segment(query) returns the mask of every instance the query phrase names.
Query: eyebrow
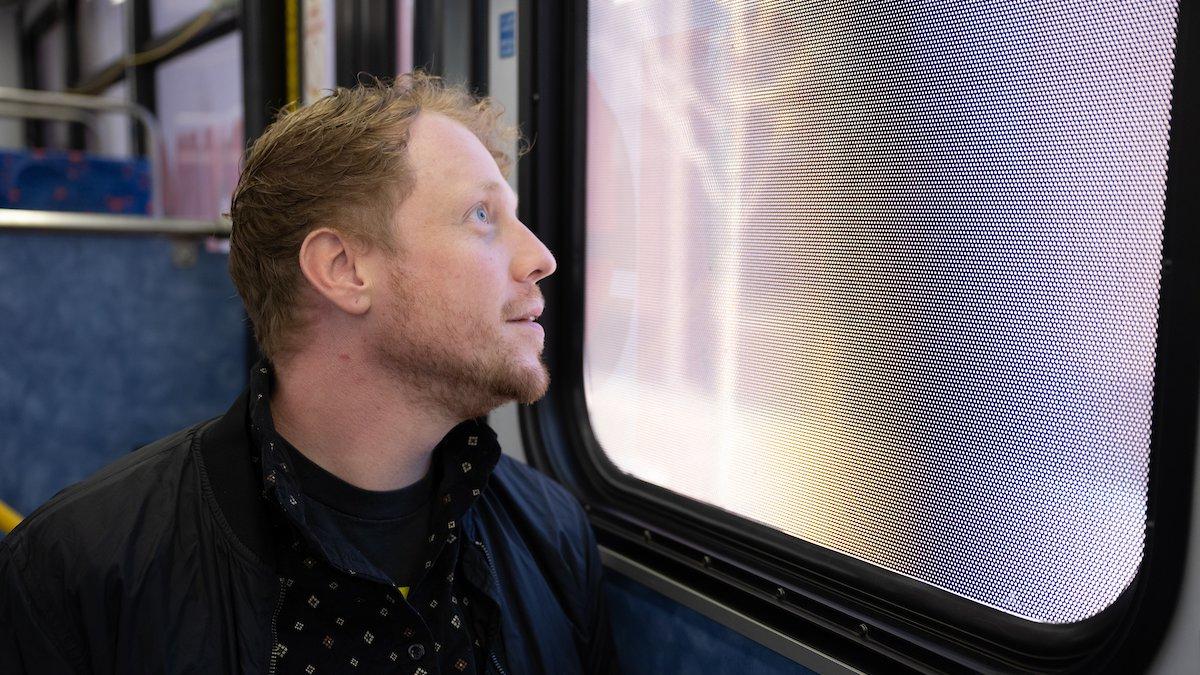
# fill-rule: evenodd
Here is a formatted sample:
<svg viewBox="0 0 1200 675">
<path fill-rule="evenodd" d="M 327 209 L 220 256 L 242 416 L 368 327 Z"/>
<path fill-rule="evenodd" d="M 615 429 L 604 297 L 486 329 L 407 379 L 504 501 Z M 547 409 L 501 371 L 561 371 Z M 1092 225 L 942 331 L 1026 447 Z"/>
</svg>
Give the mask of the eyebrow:
<svg viewBox="0 0 1200 675">
<path fill-rule="evenodd" d="M 487 181 L 476 186 L 478 189 L 486 192 L 503 194 L 506 192 L 502 187 L 508 184 L 502 184 L 495 181 Z M 512 191 L 515 206 L 519 208 L 519 195 Z"/>
</svg>

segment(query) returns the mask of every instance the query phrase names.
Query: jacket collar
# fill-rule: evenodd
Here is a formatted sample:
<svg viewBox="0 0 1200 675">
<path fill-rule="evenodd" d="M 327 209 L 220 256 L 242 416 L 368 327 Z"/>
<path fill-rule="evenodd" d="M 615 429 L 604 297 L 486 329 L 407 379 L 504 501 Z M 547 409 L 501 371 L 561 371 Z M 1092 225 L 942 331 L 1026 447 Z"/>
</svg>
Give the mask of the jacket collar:
<svg viewBox="0 0 1200 675">
<path fill-rule="evenodd" d="M 261 497 L 261 474 L 256 454 L 251 452 L 250 439 L 248 431 L 248 389 L 243 391 L 225 414 L 204 428 L 200 436 L 199 451 L 203 475 L 216 502 L 218 518 L 234 537 L 235 541 L 245 547 L 253 557 L 271 568 L 275 568 L 275 560 L 271 518 Z"/>
</svg>

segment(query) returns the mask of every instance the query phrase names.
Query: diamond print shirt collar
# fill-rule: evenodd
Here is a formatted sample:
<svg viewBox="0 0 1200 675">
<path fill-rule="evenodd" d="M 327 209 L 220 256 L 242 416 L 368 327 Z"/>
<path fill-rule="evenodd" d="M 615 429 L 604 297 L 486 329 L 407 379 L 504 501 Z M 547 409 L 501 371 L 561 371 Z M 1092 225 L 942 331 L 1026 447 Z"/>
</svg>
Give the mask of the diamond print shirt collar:
<svg viewBox="0 0 1200 675">
<path fill-rule="evenodd" d="M 330 563 L 352 575 L 362 575 L 386 584 L 391 584 L 384 574 L 309 509 L 293 467 L 288 464 L 288 451 L 296 451 L 276 432 L 269 408 L 273 368 L 267 360 L 261 360 L 252 370 L 249 391 L 251 448 L 259 454 L 264 496 L 275 505 L 315 549 L 323 553 Z M 482 493 L 501 455 L 495 432 L 482 420 L 466 420 L 452 429 L 434 449 L 431 468 L 433 479 L 430 536 L 426 542 L 427 568 L 431 566 L 445 545 L 455 541 L 463 517 Z"/>
</svg>

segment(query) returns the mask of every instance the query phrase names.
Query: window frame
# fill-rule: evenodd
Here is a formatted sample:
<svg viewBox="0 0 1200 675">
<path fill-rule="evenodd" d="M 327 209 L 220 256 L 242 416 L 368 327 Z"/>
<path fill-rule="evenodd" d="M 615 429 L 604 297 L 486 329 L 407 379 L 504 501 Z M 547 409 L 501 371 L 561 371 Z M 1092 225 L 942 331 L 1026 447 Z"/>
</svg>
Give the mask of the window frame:
<svg viewBox="0 0 1200 675">
<path fill-rule="evenodd" d="M 1183 576 L 1189 523 L 1192 486 L 1200 367 L 1200 237 L 1191 223 L 1200 220 L 1200 131 L 1190 122 L 1200 116 L 1200 83 L 1197 76 L 1199 13 L 1194 3 L 1179 2 L 1164 217 L 1163 252 L 1148 481 L 1146 535 L 1142 562 L 1132 583 L 1113 604 L 1093 617 L 1070 624 L 1035 623 L 819 546 L 623 475 L 604 455 L 591 429 L 583 388 L 582 346 L 585 267 L 587 1 L 521 0 L 520 85 L 522 130 L 537 146 L 520 165 L 521 216 L 559 257 L 559 273 L 541 283 L 547 299 L 545 356 L 554 384 L 545 400 L 520 409 L 522 437 L 530 462 L 567 486 L 584 503 L 601 546 L 628 557 L 789 636 L 866 670 L 1007 670 L 1031 672 L 1122 672 L 1148 666 L 1170 622 Z"/>
</svg>

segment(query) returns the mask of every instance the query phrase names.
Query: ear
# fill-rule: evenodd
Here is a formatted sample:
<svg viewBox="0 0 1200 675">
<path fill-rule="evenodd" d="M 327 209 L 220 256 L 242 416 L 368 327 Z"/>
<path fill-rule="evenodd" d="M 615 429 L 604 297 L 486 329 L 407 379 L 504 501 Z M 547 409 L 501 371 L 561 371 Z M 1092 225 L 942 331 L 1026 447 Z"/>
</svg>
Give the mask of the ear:
<svg viewBox="0 0 1200 675">
<path fill-rule="evenodd" d="M 334 229 L 318 228 L 308 234 L 300 247 L 299 258 L 300 269 L 315 291 L 346 313 L 354 315 L 365 314 L 371 305 L 372 278 L 367 260 L 367 248 Z"/>
</svg>

